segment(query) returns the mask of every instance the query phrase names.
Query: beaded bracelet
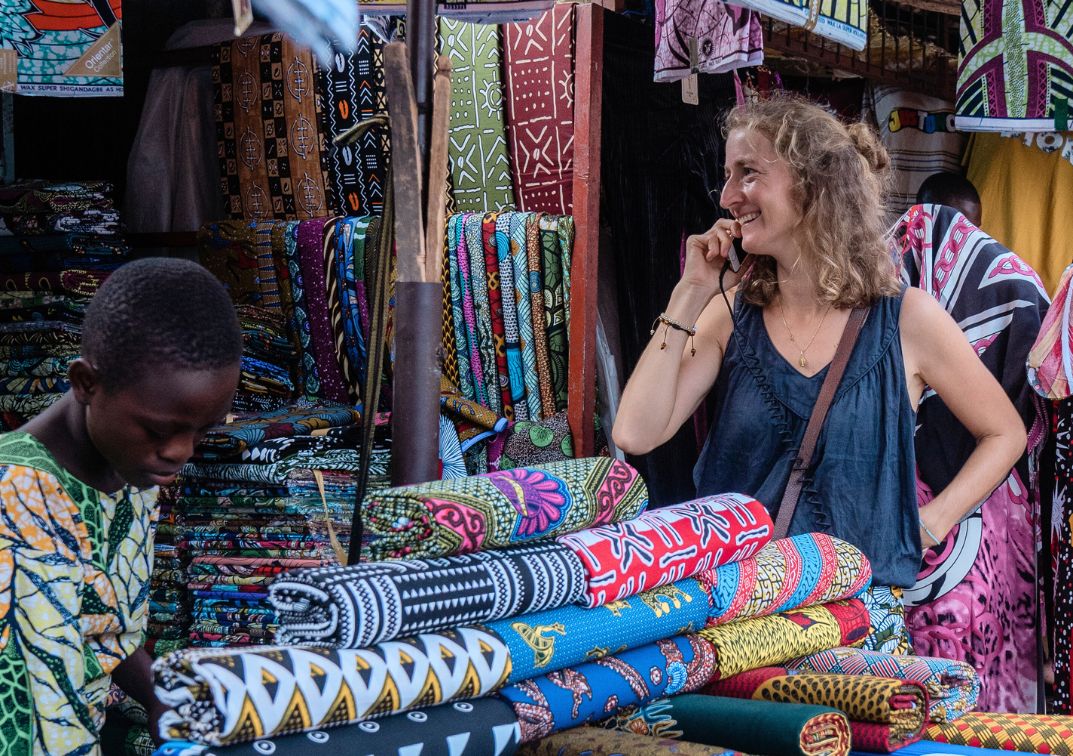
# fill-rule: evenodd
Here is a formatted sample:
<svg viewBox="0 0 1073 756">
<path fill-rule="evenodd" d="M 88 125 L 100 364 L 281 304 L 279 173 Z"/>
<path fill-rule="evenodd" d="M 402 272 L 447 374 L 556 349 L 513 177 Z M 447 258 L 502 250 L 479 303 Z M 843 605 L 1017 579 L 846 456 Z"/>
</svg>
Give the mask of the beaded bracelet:
<svg viewBox="0 0 1073 756">
<path fill-rule="evenodd" d="M 671 318 L 667 317 L 665 313 L 661 313 L 653 322 L 650 331 L 650 335 L 654 335 L 659 324 L 663 324 L 665 328 L 660 349 L 664 350 L 667 345 L 666 338 L 670 328 L 686 333 L 690 339 L 691 357 L 696 355 L 694 339 L 696 332 L 696 325 L 689 327 Z"/>
</svg>

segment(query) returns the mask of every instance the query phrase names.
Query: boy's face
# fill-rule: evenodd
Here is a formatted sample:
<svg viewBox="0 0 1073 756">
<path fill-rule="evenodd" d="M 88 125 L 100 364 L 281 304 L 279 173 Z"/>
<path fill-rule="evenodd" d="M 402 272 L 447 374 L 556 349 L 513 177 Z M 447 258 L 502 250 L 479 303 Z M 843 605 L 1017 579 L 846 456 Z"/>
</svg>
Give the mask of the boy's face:
<svg viewBox="0 0 1073 756">
<path fill-rule="evenodd" d="M 85 406 L 87 430 L 96 449 L 126 483 L 136 487 L 145 487 L 170 484 L 208 430 L 226 418 L 239 377 L 239 363 L 219 369 L 174 369 L 158 366 L 147 369 L 141 378 L 121 388 L 108 390 L 98 384 L 80 398 Z"/>
</svg>

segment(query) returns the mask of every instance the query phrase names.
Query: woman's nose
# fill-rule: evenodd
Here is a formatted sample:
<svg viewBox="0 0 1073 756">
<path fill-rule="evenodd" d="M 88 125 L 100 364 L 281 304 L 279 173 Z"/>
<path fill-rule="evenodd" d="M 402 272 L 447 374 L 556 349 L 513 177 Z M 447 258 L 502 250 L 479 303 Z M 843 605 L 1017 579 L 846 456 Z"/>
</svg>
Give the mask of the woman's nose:
<svg viewBox="0 0 1073 756">
<path fill-rule="evenodd" d="M 719 195 L 719 205 L 725 209 L 728 209 L 736 202 L 740 200 L 740 192 L 735 181 L 728 179 L 725 183 Z"/>
</svg>

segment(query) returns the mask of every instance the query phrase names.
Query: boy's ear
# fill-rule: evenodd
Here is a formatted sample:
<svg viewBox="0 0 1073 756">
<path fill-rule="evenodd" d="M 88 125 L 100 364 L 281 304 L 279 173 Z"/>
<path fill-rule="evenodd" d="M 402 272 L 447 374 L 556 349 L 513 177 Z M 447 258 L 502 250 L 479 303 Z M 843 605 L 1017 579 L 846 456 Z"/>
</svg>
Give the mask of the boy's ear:
<svg viewBox="0 0 1073 756">
<path fill-rule="evenodd" d="M 88 405 L 93 396 L 101 391 L 100 379 L 98 372 L 86 359 L 79 357 L 72 362 L 68 369 L 68 377 L 72 391 L 77 401 L 84 405 Z"/>
</svg>

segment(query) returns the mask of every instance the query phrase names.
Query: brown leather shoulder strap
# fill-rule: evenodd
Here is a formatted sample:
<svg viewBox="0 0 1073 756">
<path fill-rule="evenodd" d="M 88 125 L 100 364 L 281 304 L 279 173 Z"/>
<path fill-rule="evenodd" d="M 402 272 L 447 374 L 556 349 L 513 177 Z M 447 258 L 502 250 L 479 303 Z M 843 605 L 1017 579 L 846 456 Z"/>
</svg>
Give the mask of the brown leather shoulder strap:
<svg viewBox="0 0 1073 756">
<path fill-rule="evenodd" d="M 833 359 L 811 414 L 783 496 L 775 524 L 774 538 L 784 538 L 788 532 L 804 483 L 806 471 L 812 460 L 818 438 L 860 332 L 867 317 L 868 309 L 854 307 L 845 326 Z"/>
</svg>

